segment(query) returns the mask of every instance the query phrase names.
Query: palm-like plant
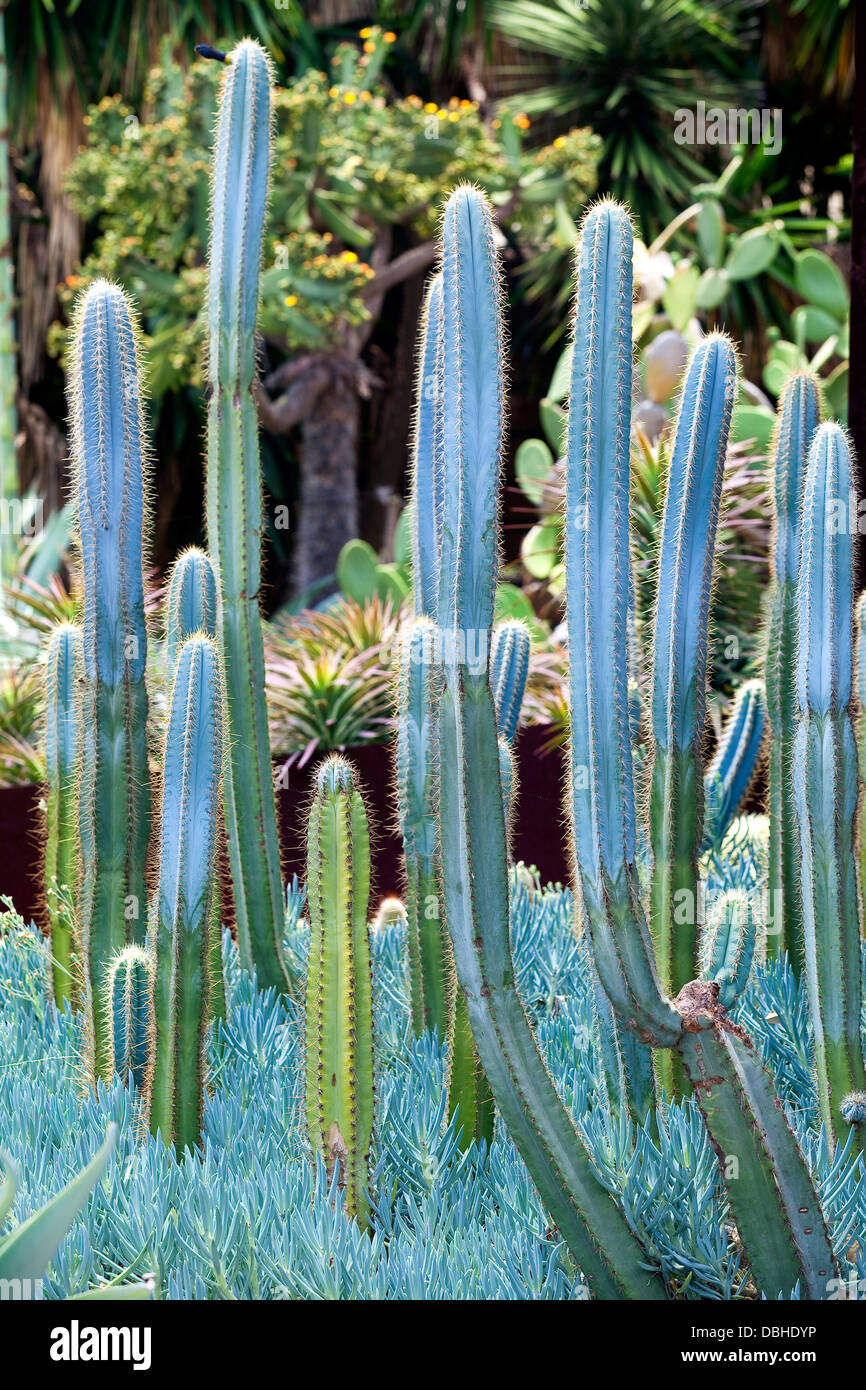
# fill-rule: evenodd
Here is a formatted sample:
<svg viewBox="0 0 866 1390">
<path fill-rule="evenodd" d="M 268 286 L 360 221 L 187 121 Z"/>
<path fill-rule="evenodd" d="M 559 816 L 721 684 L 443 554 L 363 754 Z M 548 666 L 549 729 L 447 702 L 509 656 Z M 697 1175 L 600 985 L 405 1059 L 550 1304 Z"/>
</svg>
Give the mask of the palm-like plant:
<svg viewBox="0 0 866 1390">
<path fill-rule="evenodd" d="M 604 140 L 598 184 L 627 203 L 648 234 L 670 219 L 688 196 L 690 185 L 702 170 L 688 146 L 674 143 L 675 111 L 680 108 L 694 108 L 700 99 L 710 106 L 740 105 L 756 88 L 743 80 L 743 65 L 756 32 L 752 0 L 715 0 L 701 5 L 689 0 L 616 0 L 496 0 L 490 20 L 506 36 L 529 49 L 552 56 L 551 81 L 513 99 L 521 110 L 590 125 Z"/>
</svg>

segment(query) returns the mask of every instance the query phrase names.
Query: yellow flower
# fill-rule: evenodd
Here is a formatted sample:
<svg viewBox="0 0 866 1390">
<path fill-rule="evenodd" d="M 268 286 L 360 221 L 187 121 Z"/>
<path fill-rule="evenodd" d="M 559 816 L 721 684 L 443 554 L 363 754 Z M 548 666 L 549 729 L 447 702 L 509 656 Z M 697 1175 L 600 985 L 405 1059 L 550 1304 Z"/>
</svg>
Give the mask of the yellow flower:
<svg viewBox="0 0 866 1390">
<path fill-rule="evenodd" d="M 329 90 L 329 96 L 331 99 L 335 99 L 339 97 L 340 93 L 338 88 L 332 86 Z"/>
<path fill-rule="evenodd" d="M 296 295 L 292 294 L 293 295 L 288 295 L 285 299 L 285 303 L 287 307 L 293 307 L 297 304 L 298 300 Z"/>
<path fill-rule="evenodd" d="M 448 117 L 449 121 L 454 122 L 460 120 L 460 114 L 459 110 L 453 110 L 448 113 Z"/>
<path fill-rule="evenodd" d="M 565 137 L 559 136 L 555 138 L 553 143 L 555 148 L 562 148 L 566 145 Z"/>
<path fill-rule="evenodd" d="M 369 27 L 364 27 L 359 32 L 359 37 L 363 40 L 369 39 L 370 35 L 372 31 Z"/>
<path fill-rule="evenodd" d="M 393 31 L 386 31 L 383 36 L 383 39 L 386 44 L 392 44 L 396 42 L 397 36 Z"/>
<path fill-rule="evenodd" d="M 357 98 L 355 93 L 351 91 L 347 91 L 344 95 L 343 99 L 346 104 L 353 104 Z"/>
<path fill-rule="evenodd" d="M 435 114 L 438 110 L 436 103 L 432 102 L 427 102 L 424 106 L 424 111 L 430 114 Z"/>
<path fill-rule="evenodd" d="M 358 259 L 357 254 L 353 251 L 347 250 L 342 252 L 341 259 L 347 263 L 355 263 Z"/>
</svg>

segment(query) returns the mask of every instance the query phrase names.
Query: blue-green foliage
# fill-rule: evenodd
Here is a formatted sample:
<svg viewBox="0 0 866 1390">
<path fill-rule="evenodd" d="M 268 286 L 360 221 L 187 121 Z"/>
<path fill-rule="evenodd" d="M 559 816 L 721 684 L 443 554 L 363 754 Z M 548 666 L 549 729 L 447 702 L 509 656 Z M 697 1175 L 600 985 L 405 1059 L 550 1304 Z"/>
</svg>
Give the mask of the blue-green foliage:
<svg viewBox="0 0 866 1390">
<path fill-rule="evenodd" d="M 79 1102 L 76 1091 L 81 1041 L 77 1018 L 54 1011 L 46 991 L 48 953 L 32 932 L 11 915 L 0 920 L 0 977 L 9 982 L 0 1001 L 0 1134 L 23 1176 L 12 1219 L 24 1219 L 84 1166 L 102 1142 L 108 1120 L 120 1126 L 116 1158 L 62 1247 L 46 1279 L 46 1297 L 75 1293 L 129 1268 L 129 1278 L 155 1272 L 167 1298 L 583 1298 L 583 1286 L 561 1243 L 548 1237 L 549 1221 L 512 1143 L 499 1125 L 492 1146 L 460 1150 L 443 1085 L 443 1049 L 430 1033 L 411 1039 L 404 924 L 386 928 L 372 937 L 377 1038 L 377 1133 L 372 1166 L 373 1237 L 346 1219 L 321 1166 L 314 1168 L 306 1142 L 302 1098 L 303 1059 L 296 1005 L 269 990 L 257 993 L 227 933 L 222 941 L 229 1011 L 210 1043 L 213 1092 L 206 1102 L 202 1159 L 182 1161 L 147 1134 L 142 1139 L 137 1097 L 117 1080 Z M 573 935 L 573 905 L 569 892 L 528 890 L 522 868 L 512 879 L 513 943 L 518 984 L 550 1069 L 603 1177 L 680 1297 L 722 1299 L 739 1293 L 747 1275 L 729 1231 L 715 1162 L 698 1112 L 690 1101 L 661 1111 L 658 1139 L 607 1109 L 602 1049 L 584 943 Z M 810 1068 L 808 1009 L 786 961 L 757 969 L 733 1016 L 747 1028 L 774 1073 L 780 1097 L 815 1170 L 845 1277 L 866 1278 L 866 1182 L 856 1180 L 863 1167 L 840 1148 L 831 1156 L 821 1135 Z M 291 912 L 286 943 L 303 966 L 308 931 L 298 911 Z"/>
</svg>

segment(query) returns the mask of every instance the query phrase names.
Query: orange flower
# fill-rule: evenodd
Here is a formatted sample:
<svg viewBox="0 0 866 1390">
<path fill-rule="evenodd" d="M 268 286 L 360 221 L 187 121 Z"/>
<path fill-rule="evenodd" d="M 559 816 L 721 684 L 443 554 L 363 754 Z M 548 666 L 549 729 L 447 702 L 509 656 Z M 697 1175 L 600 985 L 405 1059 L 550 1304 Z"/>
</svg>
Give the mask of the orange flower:
<svg viewBox="0 0 866 1390">
<path fill-rule="evenodd" d="M 374 53 L 376 49 L 376 44 L 371 41 L 366 41 L 363 46 L 363 51 L 366 53 Z"/>
<path fill-rule="evenodd" d="M 396 42 L 397 36 L 393 31 L 386 31 L 383 36 L 383 39 L 386 44 L 392 44 Z"/>
<path fill-rule="evenodd" d="M 528 129 L 531 123 L 528 117 L 525 113 L 521 113 L 514 118 L 514 123 L 519 129 L 524 130 Z"/>
</svg>

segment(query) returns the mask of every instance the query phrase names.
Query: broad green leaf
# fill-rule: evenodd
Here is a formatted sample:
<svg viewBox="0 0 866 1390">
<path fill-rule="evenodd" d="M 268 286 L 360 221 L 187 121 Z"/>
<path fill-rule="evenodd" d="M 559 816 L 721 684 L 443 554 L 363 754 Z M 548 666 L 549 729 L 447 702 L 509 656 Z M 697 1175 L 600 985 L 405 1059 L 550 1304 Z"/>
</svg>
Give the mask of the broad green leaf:
<svg viewBox="0 0 866 1390">
<path fill-rule="evenodd" d="M 521 548 L 521 556 L 524 566 L 533 578 L 546 579 L 556 564 L 559 557 L 560 528 L 556 522 L 551 520 L 534 525 L 525 536 Z"/>
<path fill-rule="evenodd" d="M 679 262 L 665 289 L 662 299 L 662 305 L 670 320 L 673 327 L 679 332 L 683 332 L 695 313 L 700 272 L 697 266 L 687 262 Z"/>
<path fill-rule="evenodd" d="M 707 269 L 701 277 L 697 292 L 696 301 L 697 308 L 703 311 L 710 311 L 718 307 L 727 296 L 731 288 L 730 279 L 726 270 L 722 269 Z"/>
<path fill-rule="evenodd" d="M 812 247 L 801 252 L 796 258 L 795 271 L 795 282 L 798 292 L 808 301 L 840 321 L 847 316 L 849 308 L 849 296 L 845 282 L 839 270 L 828 256 Z"/>
<path fill-rule="evenodd" d="M 736 405 L 733 412 L 730 434 L 731 442 L 755 441 L 757 452 L 767 453 L 775 423 L 775 413 L 765 407 L 748 405 Z"/>
<path fill-rule="evenodd" d="M 744 280 L 760 275 L 770 267 L 776 258 L 780 246 L 779 235 L 774 227 L 763 226 L 749 230 L 737 239 L 730 251 L 725 264 L 725 268 L 731 280 Z"/>
<path fill-rule="evenodd" d="M 517 451 L 515 458 L 515 469 L 517 480 L 527 499 L 536 507 L 540 506 L 543 496 L 543 483 L 551 471 L 554 462 L 550 449 L 541 439 L 529 439 L 522 442 Z"/>
<path fill-rule="evenodd" d="M 368 602 L 377 592 L 377 580 L 378 560 L 375 552 L 369 544 L 363 540 L 355 539 L 343 546 L 337 561 L 337 578 L 341 591 L 360 605 Z"/>
<path fill-rule="evenodd" d="M 0 1244 L 0 1278 L 42 1278 L 71 1225 L 86 1202 L 93 1188 L 105 1170 L 116 1143 L 118 1131 L 116 1124 L 110 1124 L 105 1142 L 91 1161 L 66 1187 L 37 1212 L 13 1230 Z"/>
<path fill-rule="evenodd" d="M 546 397 L 539 402 L 539 414 L 545 435 L 556 458 L 560 458 L 564 454 L 567 425 L 567 417 L 565 411 L 553 401 Z"/>
<path fill-rule="evenodd" d="M 697 221 L 697 235 L 698 245 L 703 261 L 711 268 L 720 267 L 724 256 L 725 240 L 725 220 L 721 205 L 714 199 L 707 199 L 702 202 Z"/>
</svg>

